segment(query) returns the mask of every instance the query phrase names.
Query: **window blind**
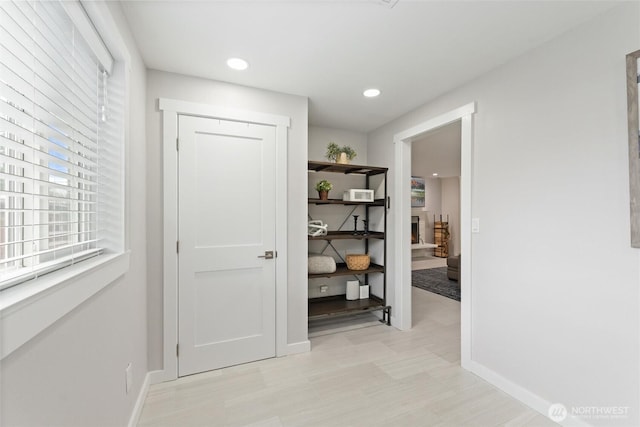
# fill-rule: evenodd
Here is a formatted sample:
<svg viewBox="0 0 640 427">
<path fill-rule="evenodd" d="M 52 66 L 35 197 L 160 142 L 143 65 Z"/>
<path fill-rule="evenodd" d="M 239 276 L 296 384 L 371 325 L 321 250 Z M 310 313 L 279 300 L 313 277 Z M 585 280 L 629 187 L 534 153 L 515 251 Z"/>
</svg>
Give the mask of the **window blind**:
<svg viewBox="0 0 640 427">
<path fill-rule="evenodd" d="M 0 5 L 0 288 L 19 283 L 98 254 L 102 251 L 102 232 L 99 211 L 101 178 L 106 173 L 100 169 L 100 152 L 107 117 L 107 74 L 59 2 L 3 1 Z"/>
</svg>

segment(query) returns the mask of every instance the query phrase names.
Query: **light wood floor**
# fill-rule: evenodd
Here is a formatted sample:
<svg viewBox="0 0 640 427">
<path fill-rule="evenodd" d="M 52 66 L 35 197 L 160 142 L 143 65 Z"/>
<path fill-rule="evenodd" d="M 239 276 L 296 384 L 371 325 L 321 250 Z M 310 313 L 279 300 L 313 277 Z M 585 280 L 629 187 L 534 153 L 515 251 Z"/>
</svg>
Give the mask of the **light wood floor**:
<svg viewBox="0 0 640 427">
<path fill-rule="evenodd" d="M 192 376 L 151 387 L 138 426 L 261 426 L 265 427 L 346 426 L 452 426 L 553 426 L 552 422 L 459 366 L 460 344 L 460 303 L 419 289 L 413 288 L 414 329 L 405 332 L 383 325 L 374 326 L 312 338 L 312 352 L 257 362 Z"/>
<path fill-rule="evenodd" d="M 429 257 L 417 257 L 412 259 L 412 270 L 418 270 L 434 268 L 443 267 L 447 266 L 446 261 L 447 263 L 447 258 Z"/>
</svg>

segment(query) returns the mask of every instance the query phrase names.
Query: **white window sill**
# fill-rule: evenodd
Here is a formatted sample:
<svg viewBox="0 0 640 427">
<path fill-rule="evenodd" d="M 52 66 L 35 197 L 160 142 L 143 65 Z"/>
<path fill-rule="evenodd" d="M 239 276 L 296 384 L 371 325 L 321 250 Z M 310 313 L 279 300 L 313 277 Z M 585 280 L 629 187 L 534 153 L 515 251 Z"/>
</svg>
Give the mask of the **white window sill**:
<svg viewBox="0 0 640 427">
<path fill-rule="evenodd" d="M 124 253 L 101 255 L 0 292 L 0 347 L 0 361 L 8 355 L 108 285 L 127 272 L 129 268 L 129 252 Z"/>
</svg>

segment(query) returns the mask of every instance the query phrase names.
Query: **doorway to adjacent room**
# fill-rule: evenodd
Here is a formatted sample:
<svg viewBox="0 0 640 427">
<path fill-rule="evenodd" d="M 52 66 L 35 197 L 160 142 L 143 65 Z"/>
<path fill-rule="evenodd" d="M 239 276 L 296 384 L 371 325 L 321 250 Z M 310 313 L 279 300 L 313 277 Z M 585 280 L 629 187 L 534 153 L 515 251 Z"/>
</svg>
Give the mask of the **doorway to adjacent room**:
<svg viewBox="0 0 640 427">
<path fill-rule="evenodd" d="M 475 103 L 471 103 L 435 117 L 394 135 L 394 155 L 395 161 L 394 192 L 398 200 L 407 201 L 399 205 L 395 225 L 396 237 L 395 244 L 398 249 L 395 254 L 395 303 L 397 316 L 395 324 L 401 329 L 406 330 L 411 328 L 412 322 L 411 250 L 411 207 L 408 202 L 411 198 L 411 170 L 412 144 L 428 133 L 455 122 L 460 122 L 461 129 L 460 148 L 460 257 L 459 274 L 461 295 L 460 312 L 460 362 L 464 368 L 470 363 L 471 333 L 471 277 L 470 273 L 471 261 L 471 193 L 472 119 L 476 110 Z"/>
</svg>

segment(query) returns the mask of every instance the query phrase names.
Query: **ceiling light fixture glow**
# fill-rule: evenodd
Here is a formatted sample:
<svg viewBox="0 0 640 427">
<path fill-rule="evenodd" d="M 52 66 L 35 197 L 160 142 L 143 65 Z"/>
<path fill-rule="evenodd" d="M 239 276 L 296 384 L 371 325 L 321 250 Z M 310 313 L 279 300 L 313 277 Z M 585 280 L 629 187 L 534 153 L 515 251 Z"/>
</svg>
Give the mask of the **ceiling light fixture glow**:
<svg viewBox="0 0 640 427">
<path fill-rule="evenodd" d="M 248 68 L 248 62 L 240 58 L 229 58 L 227 61 L 227 65 L 231 68 L 235 70 L 244 70 Z"/>
<path fill-rule="evenodd" d="M 438 175 L 438 173 L 433 173 L 432 176 L 437 177 Z"/>
<path fill-rule="evenodd" d="M 381 93 L 379 89 L 373 88 L 372 88 L 365 90 L 363 93 L 364 96 L 370 98 L 379 96 L 380 94 Z"/>
</svg>

